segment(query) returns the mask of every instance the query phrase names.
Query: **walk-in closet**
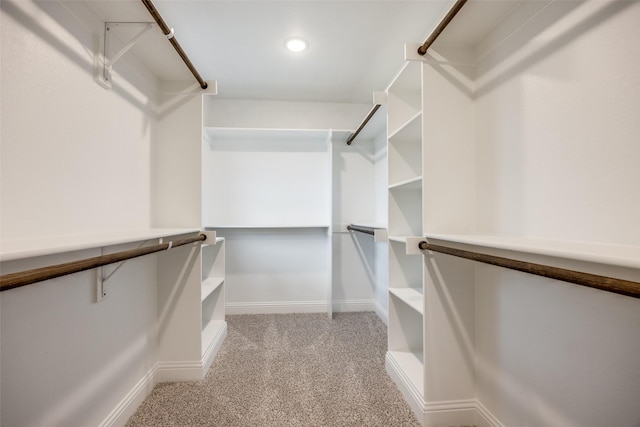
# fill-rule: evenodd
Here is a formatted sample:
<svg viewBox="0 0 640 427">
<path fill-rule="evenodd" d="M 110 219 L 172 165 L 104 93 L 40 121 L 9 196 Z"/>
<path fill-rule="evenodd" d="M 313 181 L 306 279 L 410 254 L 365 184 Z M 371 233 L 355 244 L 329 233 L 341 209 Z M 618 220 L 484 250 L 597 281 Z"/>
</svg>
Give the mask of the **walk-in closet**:
<svg viewBox="0 0 640 427">
<path fill-rule="evenodd" d="M 591 427 L 640 425 L 640 48 L 639 0 L 368 0 L 354 1 L 1 0 L 0 10 L 0 426 L 332 426 L 513 427 L 526 426 Z"/>
</svg>

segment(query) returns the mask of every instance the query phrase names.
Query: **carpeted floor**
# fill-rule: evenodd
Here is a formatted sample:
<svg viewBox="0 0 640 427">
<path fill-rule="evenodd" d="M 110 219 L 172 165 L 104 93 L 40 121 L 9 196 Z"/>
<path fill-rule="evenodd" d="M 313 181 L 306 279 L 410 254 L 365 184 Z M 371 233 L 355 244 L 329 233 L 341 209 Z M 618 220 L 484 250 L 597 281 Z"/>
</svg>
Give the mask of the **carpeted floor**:
<svg viewBox="0 0 640 427">
<path fill-rule="evenodd" d="M 374 313 L 340 313 L 330 320 L 323 314 L 243 315 L 227 316 L 228 335 L 204 381 L 159 384 L 127 423 L 127 427 L 144 426 L 383 426 L 419 426 L 418 422 L 392 381 L 387 375 L 384 367 L 387 333 L 386 327 Z"/>
</svg>

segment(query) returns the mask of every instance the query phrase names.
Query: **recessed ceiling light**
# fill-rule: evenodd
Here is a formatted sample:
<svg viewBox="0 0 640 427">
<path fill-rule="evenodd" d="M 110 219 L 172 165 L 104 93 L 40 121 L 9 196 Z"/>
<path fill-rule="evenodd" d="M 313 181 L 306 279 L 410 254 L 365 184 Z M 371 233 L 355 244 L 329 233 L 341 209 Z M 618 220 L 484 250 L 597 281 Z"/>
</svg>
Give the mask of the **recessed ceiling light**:
<svg viewBox="0 0 640 427">
<path fill-rule="evenodd" d="M 299 52 L 304 51 L 307 47 L 307 42 L 303 39 L 296 37 L 292 38 L 287 39 L 286 44 L 287 49 L 293 52 Z"/>
</svg>

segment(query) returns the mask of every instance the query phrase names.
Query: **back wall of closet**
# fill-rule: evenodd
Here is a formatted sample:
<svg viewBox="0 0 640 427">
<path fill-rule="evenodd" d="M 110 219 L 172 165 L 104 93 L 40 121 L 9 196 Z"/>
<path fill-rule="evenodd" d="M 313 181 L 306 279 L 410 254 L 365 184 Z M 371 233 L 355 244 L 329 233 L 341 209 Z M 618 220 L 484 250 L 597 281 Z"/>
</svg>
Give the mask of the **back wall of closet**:
<svg viewBox="0 0 640 427">
<path fill-rule="evenodd" d="M 345 145 L 346 138 L 368 110 L 368 105 L 312 102 L 218 99 L 214 96 L 203 96 L 202 177 L 202 226 L 218 231 L 227 241 L 227 307 L 229 313 L 299 312 L 334 310 L 386 310 L 383 291 L 377 291 L 386 278 L 375 275 L 375 245 L 371 236 L 347 232 L 348 223 L 384 221 L 382 209 L 376 210 L 376 201 L 383 193 L 374 187 L 376 171 L 379 176 L 384 157 L 379 155 L 385 132 L 360 140 L 351 146 Z"/>
</svg>

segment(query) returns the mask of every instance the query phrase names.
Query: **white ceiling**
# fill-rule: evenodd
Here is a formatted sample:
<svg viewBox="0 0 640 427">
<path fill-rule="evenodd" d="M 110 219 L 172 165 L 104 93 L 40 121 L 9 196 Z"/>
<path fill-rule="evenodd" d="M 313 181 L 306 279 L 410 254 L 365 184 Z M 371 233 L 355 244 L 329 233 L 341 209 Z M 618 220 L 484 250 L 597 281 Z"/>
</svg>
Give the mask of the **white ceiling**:
<svg viewBox="0 0 640 427">
<path fill-rule="evenodd" d="M 228 98 L 278 99 L 338 102 L 371 102 L 373 91 L 384 90 L 402 66 L 405 42 L 422 43 L 452 4 L 452 0 L 352 0 L 227 1 L 217 0 L 156 0 L 154 4 L 168 25 L 174 29 L 176 38 L 204 79 L 217 81 L 219 97 Z M 158 27 L 154 27 L 131 51 L 161 80 L 187 80 L 193 78 Z M 101 20 L 112 22 L 149 21 L 153 20 L 140 0 L 89 0 L 85 3 Z M 303 53 L 289 53 L 283 45 L 290 36 L 300 36 L 308 41 L 309 48 Z"/>
</svg>

